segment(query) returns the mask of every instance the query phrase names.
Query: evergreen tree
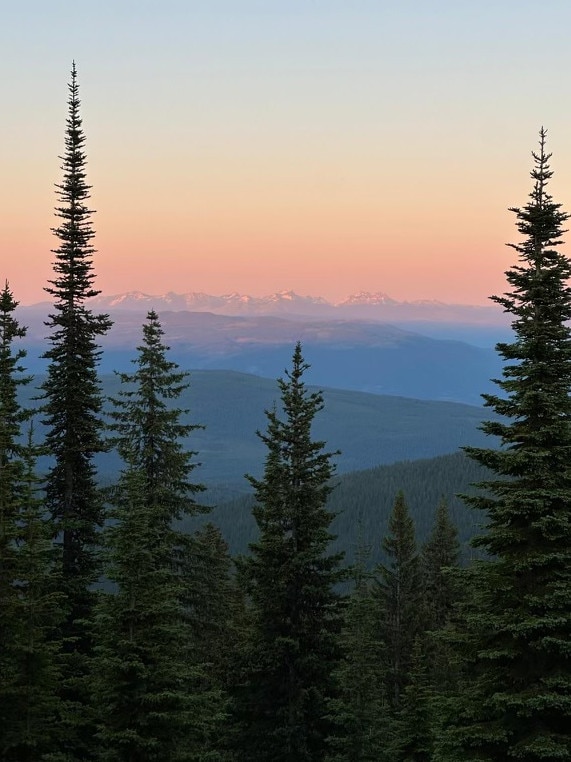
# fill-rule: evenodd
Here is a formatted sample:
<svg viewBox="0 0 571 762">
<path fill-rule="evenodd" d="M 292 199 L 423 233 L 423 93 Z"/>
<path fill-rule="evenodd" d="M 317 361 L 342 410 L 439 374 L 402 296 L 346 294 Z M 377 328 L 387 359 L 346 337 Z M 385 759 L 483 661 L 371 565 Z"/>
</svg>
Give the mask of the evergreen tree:
<svg viewBox="0 0 571 762">
<path fill-rule="evenodd" d="M 407 683 L 414 641 L 420 627 L 420 569 L 415 536 L 415 528 L 402 491 L 396 497 L 392 512 L 389 518 L 389 533 L 383 540 L 383 549 L 388 558 L 388 565 L 379 565 L 379 590 L 381 617 L 379 622 L 382 639 L 386 646 L 388 699 L 393 708 L 397 709 L 400 703 L 402 691 Z"/>
<path fill-rule="evenodd" d="M 0 654 L 0 713 L 0 759 L 9 762 L 36 762 L 41 759 L 60 760 L 64 758 L 52 754 L 58 748 L 63 708 L 57 695 L 61 677 L 60 642 L 52 634 L 61 621 L 63 598 L 55 583 L 56 568 L 51 526 L 45 515 L 41 481 L 36 475 L 36 455 L 42 450 L 33 444 L 33 429 L 30 425 L 27 445 L 20 446 L 22 467 L 15 490 L 17 513 L 13 534 L 15 554 L 13 571 L 9 580 L 16 595 L 10 606 L 2 613 L 10 617 L 10 641 L 4 642 Z"/>
<path fill-rule="evenodd" d="M 55 459 L 47 477 L 46 500 L 62 544 L 63 589 L 68 598 L 68 618 L 64 631 L 67 649 L 80 655 L 90 652 L 90 640 L 85 623 L 89 618 L 93 602 L 91 586 L 98 578 L 97 533 L 103 522 L 102 502 L 97 489 L 93 456 L 104 449 L 101 436 L 102 422 L 100 416 L 102 401 L 96 369 L 100 353 L 96 341 L 112 325 L 106 315 L 94 315 L 85 302 L 99 293 L 94 287 L 91 211 L 87 205 L 90 187 L 86 184 L 84 142 L 75 63 L 71 71 L 64 155 L 62 159 L 63 181 L 58 186 L 59 204 L 55 211 L 61 222 L 53 231 L 59 240 L 59 246 L 55 249 L 54 278 L 45 290 L 53 297 L 55 310 L 49 317 L 51 347 L 43 356 L 49 360 L 46 380 L 43 386 L 43 411 L 47 428 L 46 447 Z"/>
<path fill-rule="evenodd" d="M 442 629 L 448 622 L 454 605 L 458 598 L 458 591 L 454 576 L 448 572 L 453 569 L 458 567 L 460 554 L 460 546 L 458 540 L 458 532 L 450 517 L 447 501 L 442 499 L 437 508 L 434 526 L 428 539 L 422 548 L 421 559 L 423 586 L 423 602 L 425 611 L 424 624 L 427 630 L 435 630 Z"/>
<path fill-rule="evenodd" d="M 86 206 L 90 193 L 85 171 L 86 160 L 75 63 L 71 72 L 61 184 L 57 185 L 59 201 L 55 211 L 61 222 L 53 231 L 60 243 L 55 250 L 54 278 L 45 290 L 54 300 L 54 309 L 47 324 L 51 331 L 48 341 L 52 345 L 43 356 L 48 360 L 47 376 L 42 388 L 44 424 L 47 428 L 45 445 L 53 460 L 46 482 L 46 504 L 54 523 L 54 531 L 61 548 L 61 589 L 66 597 L 66 618 L 62 623 L 60 635 L 64 645 L 65 664 L 60 696 L 68 703 L 65 721 L 66 731 L 61 733 L 61 753 L 89 760 L 91 743 L 90 691 L 87 679 L 92 643 L 90 628 L 95 597 L 93 586 L 99 577 L 98 533 L 103 523 L 103 503 L 97 487 L 93 455 L 105 449 L 101 434 L 103 424 L 101 417 L 102 397 L 96 370 L 100 353 L 96 342 L 111 326 L 108 316 L 93 314 L 86 301 L 99 293 L 94 286 L 91 210 Z"/>
<path fill-rule="evenodd" d="M 198 666 L 201 676 L 199 687 L 194 691 L 210 698 L 212 711 L 217 715 L 208 742 L 211 748 L 209 760 L 227 760 L 234 759 L 230 751 L 233 745 L 234 726 L 230 723 L 230 693 L 235 684 L 240 651 L 244 640 L 244 596 L 236 581 L 227 545 L 219 529 L 211 523 L 207 523 L 196 531 L 188 540 L 189 546 L 183 571 L 187 581 L 184 601 L 191 633 L 190 641 L 192 662 Z"/>
<path fill-rule="evenodd" d="M 443 693 L 449 693 L 455 689 L 458 675 L 458 670 L 450 642 L 450 633 L 453 628 L 456 607 L 462 598 L 462 593 L 458 579 L 460 548 L 457 529 L 450 519 L 447 501 L 442 499 L 437 508 L 434 525 L 430 535 L 422 549 L 421 556 L 422 582 L 422 627 L 426 635 L 424 640 L 425 652 L 430 678 L 434 688 Z"/>
<path fill-rule="evenodd" d="M 538 153 L 534 153 L 533 188 L 527 205 L 513 210 L 523 242 L 513 245 L 520 259 L 506 274 L 512 291 L 493 299 L 513 316 L 514 341 L 496 347 L 506 363 L 499 385 L 501 394 L 484 396 L 486 404 L 505 418 L 483 424 L 485 432 L 500 437 L 501 449 L 469 448 L 469 455 L 498 475 L 485 483 L 487 493 L 468 499 L 471 504 L 488 512 L 487 532 L 476 543 L 490 554 L 490 559 L 476 564 L 466 577 L 474 592 L 474 605 L 466 614 L 465 652 L 470 680 L 455 708 L 454 722 L 438 759 L 491 760 L 515 759 L 531 762 L 571 759 L 571 552 L 570 537 L 571 499 L 571 315 L 570 261 L 558 250 L 567 216 L 546 190 L 552 174 L 545 148 L 546 132 L 541 129 Z"/>
<path fill-rule="evenodd" d="M 413 645 L 408 683 L 403 691 L 400 709 L 396 715 L 391 730 L 392 739 L 388 751 L 387 759 L 393 762 L 432 762 L 435 731 L 435 705 L 434 696 L 428 672 L 421 638 L 417 636 Z"/>
<path fill-rule="evenodd" d="M 115 432 L 115 443 L 122 459 L 128 466 L 142 470 L 145 477 L 145 500 L 161 512 L 164 525 L 170 527 L 172 522 L 205 510 L 195 502 L 194 495 L 204 489 L 202 485 L 191 483 L 188 478 L 197 465 L 191 461 L 197 453 L 185 450 L 181 440 L 201 426 L 180 422 L 181 417 L 190 411 L 171 406 L 170 401 L 178 399 L 188 385 L 186 381 L 188 374 L 179 370 L 177 364 L 168 359 L 167 354 L 170 348 L 163 343 L 164 332 L 156 312 L 150 311 L 143 326 L 143 343 L 137 348 L 138 356 L 133 362 L 136 367 L 134 374 L 119 373 L 122 387 L 117 398 L 112 400 L 113 405 L 111 430 Z"/>
<path fill-rule="evenodd" d="M 185 573 L 193 583 L 189 586 L 186 604 L 193 633 L 193 647 L 201 662 L 208 665 L 209 677 L 214 678 L 220 683 L 226 680 L 230 653 L 236 645 L 235 618 L 239 604 L 239 593 L 235 582 L 231 576 L 232 561 L 226 544 L 219 529 L 210 522 L 193 533 L 190 545 L 191 551 L 188 555 Z"/>
<path fill-rule="evenodd" d="M 126 465 L 111 496 L 113 524 L 106 531 L 108 554 L 107 578 L 116 586 L 116 593 L 102 595 L 97 610 L 97 640 L 94 680 L 99 722 L 100 759 L 108 761 L 138 762 L 218 759 L 212 746 L 223 716 L 221 695 L 207 684 L 199 655 L 194 651 L 192 615 L 187 609 L 193 578 L 189 578 L 191 539 L 178 530 L 175 523 L 183 516 L 200 510 L 193 497 L 202 487 L 189 481 L 194 453 L 184 450 L 180 439 L 198 427 L 179 421 L 185 411 L 171 406 L 186 387 L 185 376 L 166 356 L 168 348 L 162 344 L 163 332 L 156 313 L 150 311 L 143 329 L 143 344 L 139 347 L 134 374 L 120 374 L 124 386 L 115 402 L 113 429 L 117 432 L 117 447 Z"/>
<path fill-rule="evenodd" d="M 338 660 L 336 636 L 340 627 L 340 599 L 335 587 L 343 575 L 339 568 L 341 555 L 327 552 L 332 538 L 329 531 L 332 515 L 325 506 L 333 475 L 332 454 L 323 451 L 324 443 L 311 438 L 312 419 L 324 407 L 321 392 L 308 392 L 303 380 L 306 365 L 299 342 L 294 351 L 291 371 L 286 371 L 287 379 L 279 379 L 283 421 L 275 410 L 266 411 L 268 423 L 267 433 L 259 435 L 268 449 L 263 479 L 250 478 L 256 497 L 254 515 L 260 531 L 259 541 L 251 545 L 251 556 L 241 561 L 241 570 L 252 604 L 252 630 L 242 692 L 238 696 L 238 709 L 243 719 L 240 758 L 262 762 L 313 762 L 325 758 L 330 725 L 327 719 L 327 703 L 332 694 L 332 672 Z"/>
<path fill-rule="evenodd" d="M 330 701 L 329 708 L 334 729 L 330 742 L 331 749 L 330 762 L 380 762 L 386 759 L 387 733 L 387 701 L 385 685 L 385 660 L 384 645 L 379 637 L 379 620 L 378 599 L 373 595 L 371 587 L 371 574 L 365 571 L 371 548 L 365 548 L 361 543 L 357 552 L 357 560 L 352 572 L 354 588 L 347 602 L 344 623 L 339 639 L 341 658 L 335 674 L 339 694 Z"/>
<path fill-rule="evenodd" d="M 30 418 L 31 412 L 20 407 L 18 389 L 32 380 L 25 374 L 21 362 L 25 356 L 24 349 L 14 349 L 14 340 L 25 337 L 26 329 L 20 326 L 13 314 L 17 304 L 7 282 L 0 295 L 0 760 L 34 762 L 53 749 L 59 712 L 57 696 L 59 644 L 50 637 L 61 618 L 62 598 L 53 589 L 54 558 L 51 540 L 52 529 L 45 519 L 40 480 L 36 477 L 35 464 L 38 448 L 34 445 L 31 424 L 27 444 L 23 440 L 23 426 Z"/>
<path fill-rule="evenodd" d="M 17 598 L 17 590 L 14 584 L 16 577 L 16 541 L 19 506 L 18 501 L 18 490 L 23 471 L 22 450 L 20 445 L 21 427 L 29 414 L 20 407 L 18 396 L 18 388 L 31 380 L 22 375 L 23 369 L 21 362 L 25 355 L 24 349 L 14 349 L 14 341 L 25 336 L 26 329 L 20 326 L 13 314 L 17 304 L 7 282 L 0 295 L 0 654 L 4 653 L 13 636 L 13 607 Z M 0 727 L 2 723 L 2 711 L 0 707 Z"/>
</svg>

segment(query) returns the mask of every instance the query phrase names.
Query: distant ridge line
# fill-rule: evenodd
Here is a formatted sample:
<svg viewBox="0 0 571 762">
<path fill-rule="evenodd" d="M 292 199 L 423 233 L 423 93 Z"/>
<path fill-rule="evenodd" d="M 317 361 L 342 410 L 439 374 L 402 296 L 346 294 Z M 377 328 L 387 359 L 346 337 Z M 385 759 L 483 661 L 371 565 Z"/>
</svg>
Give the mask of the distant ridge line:
<svg viewBox="0 0 571 762">
<path fill-rule="evenodd" d="M 234 292 L 217 295 L 208 294 L 204 292 L 168 292 L 164 294 L 151 294 L 136 290 L 108 295 L 100 295 L 91 300 L 91 306 L 111 310 L 138 310 L 149 308 L 178 311 L 184 310 L 197 311 L 209 311 L 220 314 L 297 314 L 307 316 L 374 317 L 376 311 L 381 311 L 389 317 L 394 310 L 399 317 L 408 312 L 414 318 L 438 319 L 439 315 L 449 317 L 448 313 L 460 310 L 473 318 L 488 318 L 495 323 L 502 314 L 497 305 L 473 305 L 450 303 L 429 299 L 402 301 L 394 299 L 384 292 L 361 291 L 350 295 L 341 301 L 333 302 L 320 296 L 300 295 L 292 290 L 283 290 L 260 297 Z"/>
</svg>

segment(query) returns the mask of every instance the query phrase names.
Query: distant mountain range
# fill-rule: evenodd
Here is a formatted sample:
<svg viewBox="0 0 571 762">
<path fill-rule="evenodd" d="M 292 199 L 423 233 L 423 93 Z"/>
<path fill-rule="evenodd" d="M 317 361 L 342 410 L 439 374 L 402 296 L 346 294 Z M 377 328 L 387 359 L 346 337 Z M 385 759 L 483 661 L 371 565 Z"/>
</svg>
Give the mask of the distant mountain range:
<svg viewBox="0 0 571 762">
<path fill-rule="evenodd" d="M 161 311 L 160 315 L 171 357 L 184 369 L 225 369 L 256 374 L 263 377 L 276 378 L 289 366 L 295 341 L 301 340 L 306 359 L 312 365 L 307 380 L 317 385 L 424 399 L 445 400 L 480 405 L 482 392 L 491 391 L 490 379 L 501 373 L 500 361 L 493 349 L 474 346 L 466 342 L 436 339 L 386 323 L 352 319 L 255 315 L 228 316 L 196 311 Z M 102 340 L 101 371 L 127 370 L 141 340 L 144 311 L 112 309 L 113 327 Z M 19 320 L 29 328 L 26 343 L 28 351 L 27 366 L 33 373 L 41 372 L 46 366 L 39 358 L 46 349 L 46 305 L 32 308 L 19 308 Z"/>
<path fill-rule="evenodd" d="M 500 308 L 493 304 L 482 306 L 458 304 L 449 304 L 433 300 L 398 301 L 383 292 L 361 292 L 349 296 L 340 302 L 334 303 L 318 296 L 302 296 L 289 289 L 262 297 L 255 297 L 234 292 L 219 296 L 198 292 L 179 293 L 171 292 L 161 295 L 132 291 L 111 295 L 100 295 L 92 299 L 90 304 L 93 309 L 115 312 L 120 311 L 143 312 L 153 309 L 157 311 L 205 311 L 221 315 L 274 315 L 352 319 L 363 319 L 385 321 L 395 320 L 456 321 L 472 324 L 504 325 L 506 321 Z M 46 308 L 49 303 L 45 302 L 32 306 Z"/>
<path fill-rule="evenodd" d="M 337 303 L 330 302 L 322 297 L 302 296 L 288 289 L 261 298 L 235 292 L 219 296 L 214 296 L 200 292 L 178 293 L 171 292 L 161 295 L 152 295 L 137 291 L 132 291 L 108 296 L 100 295 L 91 301 L 92 308 L 114 312 L 119 310 L 140 312 L 154 309 L 158 312 L 187 310 L 192 311 L 206 311 L 222 315 L 278 315 L 348 319 L 352 318 L 385 321 L 401 320 L 444 321 L 454 321 L 494 325 L 504 325 L 505 321 L 502 311 L 495 305 L 480 306 L 445 303 L 433 300 L 399 301 L 382 292 L 362 292 L 351 295 Z"/>
</svg>

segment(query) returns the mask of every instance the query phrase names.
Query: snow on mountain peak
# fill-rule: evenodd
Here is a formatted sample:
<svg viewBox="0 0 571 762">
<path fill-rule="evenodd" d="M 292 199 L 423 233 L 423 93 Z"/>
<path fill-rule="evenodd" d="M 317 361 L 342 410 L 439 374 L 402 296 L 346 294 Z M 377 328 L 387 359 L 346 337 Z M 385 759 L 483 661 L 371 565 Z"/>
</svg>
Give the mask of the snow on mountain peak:
<svg viewBox="0 0 571 762">
<path fill-rule="evenodd" d="M 383 292 L 373 292 L 362 291 L 358 293 L 350 295 L 343 301 L 338 304 L 343 305 L 369 305 L 392 304 L 396 304 L 396 301 Z"/>
</svg>

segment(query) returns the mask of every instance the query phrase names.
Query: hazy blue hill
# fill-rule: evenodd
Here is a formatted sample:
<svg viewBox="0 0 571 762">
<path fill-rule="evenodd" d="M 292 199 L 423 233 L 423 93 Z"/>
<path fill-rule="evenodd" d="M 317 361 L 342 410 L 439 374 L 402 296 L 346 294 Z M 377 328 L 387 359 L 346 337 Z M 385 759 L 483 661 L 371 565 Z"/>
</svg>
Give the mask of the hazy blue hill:
<svg viewBox="0 0 571 762">
<path fill-rule="evenodd" d="M 371 564 L 382 561 L 381 541 L 387 530 L 388 519 L 397 491 L 403 490 L 416 524 L 418 540 L 423 543 L 431 529 L 437 504 L 444 496 L 450 505 L 452 518 L 458 527 L 465 557 L 472 553 L 467 543 L 470 538 L 480 532 L 483 519 L 481 515 L 466 507 L 457 494 L 473 491 L 472 484 L 484 478 L 484 469 L 458 452 L 450 455 L 414 461 L 405 461 L 341 475 L 329 501 L 330 509 L 337 514 L 333 524 L 333 532 L 338 535 L 335 547 L 346 551 L 348 563 L 352 561 L 360 536 L 371 548 Z M 246 553 L 249 544 L 256 536 L 256 526 L 251 514 L 254 496 L 248 495 L 220 504 L 207 518 L 220 526 L 234 553 Z M 195 525 L 189 522 L 189 528 Z"/>
<path fill-rule="evenodd" d="M 384 394 L 453 401 L 479 405 L 481 392 L 492 391 L 489 379 L 501 375 L 500 361 L 494 350 L 455 340 L 428 337 L 384 323 L 337 319 L 295 319 L 265 315 L 232 317 L 204 312 L 166 311 L 160 314 L 166 340 L 171 347 L 171 355 L 182 367 L 201 369 L 225 369 L 255 374 L 272 379 L 280 375 L 289 363 L 295 342 L 301 340 L 305 355 L 311 364 L 308 380 L 317 385 Z M 115 324 L 103 341 L 102 372 L 128 370 L 140 339 L 142 316 L 134 311 L 113 313 Z M 29 326 L 27 341 L 29 368 L 34 372 L 43 372 L 40 356 L 45 349 L 45 307 L 20 309 L 21 323 Z"/>
<path fill-rule="evenodd" d="M 326 388 L 324 392 L 325 408 L 316 419 L 315 436 L 326 441 L 330 450 L 342 450 L 337 460 L 339 474 L 402 460 L 414 460 L 453 452 L 463 445 L 477 445 L 483 443 L 486 437 L 477 429 L 484 415 L 483 409 L 462 404 L 421 400 Z M 261 474 L 266 450 L 256 435 L 256 430 L 266 428 L 264 410 L 271 407 L 280 398 L 275 380 L 229 371 L 192 371 L 189 388 L 184 394 L 179 406 L 190 409 L 189 420 L 206 426 L 205 431 L 196 431 L 187 445 L 199 453 L 198 460 L 202 463 L 195 476 L 210 487 L 223 487 L 241 491 L 249 489 L 243 473 Z M 99 462 L 105 480 L 114 479 L 120 464 L 113 453 L 102 457 Z M 118 376 L 103 376 L 104 392 L 106 396 L 116 395 L 119 388 Z M 32 386 L 25 389 L 29 398 L 37 393 Z M 42 381 L 37 378 L 34 385 Z"/>
</svg>

